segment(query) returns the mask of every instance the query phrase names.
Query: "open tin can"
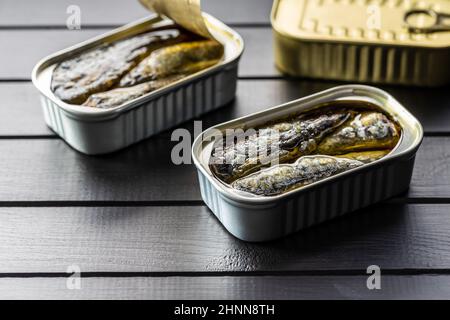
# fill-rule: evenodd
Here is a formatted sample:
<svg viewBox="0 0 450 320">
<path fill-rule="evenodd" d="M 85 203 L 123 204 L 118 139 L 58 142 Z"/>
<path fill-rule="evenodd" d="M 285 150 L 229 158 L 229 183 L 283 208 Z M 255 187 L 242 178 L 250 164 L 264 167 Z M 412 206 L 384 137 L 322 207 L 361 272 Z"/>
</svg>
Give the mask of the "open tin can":
<svg viewBox="0 0 450 320">
<path fill-rule="evenodd" d="M 367 206 L 400 193 L 408 189 L 412 175 L 416 151 L 421 143 L 423 136 L 422 126 L 415 117 L 390 95 L 383 91 L 374 87 L 359 85 L 343 85 L 315 94 L 260 112 L 211 127 L 198 136 L 194 143 L 192 150 L 193 159 L 198 171 L 202 199 L 230 233 L 240 239 L 248 241 L 265 241 L 275 239 Z M 267 197 L 257 197 L 240 193 L 218 179 L 210 170 L 209 164 L 214 137 L 218 130 L 224 133 L 226 129 L 252 128 L 262 124 L 306 111 L 318 106 L 327 105 L 338 101 L 360 102 L 373 104 L 397 121 L 401 129 L 401 137 L 396 147 L 386 156 L 378 160 L 279 195 Z"/>
<path fill-rule="evenodd" d="M 32 81 L 41 94 L 41 100 L 46 123 L 52 129 L 76 150 L 88 154 L 101 154 L 116 151 L 181 123 L 215 109 L 228 103 L 234 98 L 236 89 L 238 62 L 243 51 L 243 41 L 239 34 L 212 16 L 199 12 L 201 16 L 214 38 L 224 46 L 224 56 L 218 64 L 185 77 L 166 86 L 131 100 L 119 106 L 108 109 L 100 109 L 66 103 L 57 97 L 51 90 L 52 73 L 58 63 L 95 47 L 123 39 L 173 23 L 170 19 L 155 15 L 126 25 L 46 57 L 37 64 L 32 73 Z M 188 4 L 193 1 L 176 1 Z"/>
<path fill-rule="evenodd" d="M 351 81 L 392 84 L 431 86 L 445 85 L 450 83 L 450 30 L 447 17 L 446 22 L 438 17 L 447 15 L 450 11 L 450 0 L 426 0 L 420 1 L 398 0 L 389 1 L 309 0 L 274 0 L 271 17 L 274 34 L 275 63 L 277 67 L 284 73 L 294 76 Z M 446 27 L 440 24 L 447 23 Z"/>
</svg>

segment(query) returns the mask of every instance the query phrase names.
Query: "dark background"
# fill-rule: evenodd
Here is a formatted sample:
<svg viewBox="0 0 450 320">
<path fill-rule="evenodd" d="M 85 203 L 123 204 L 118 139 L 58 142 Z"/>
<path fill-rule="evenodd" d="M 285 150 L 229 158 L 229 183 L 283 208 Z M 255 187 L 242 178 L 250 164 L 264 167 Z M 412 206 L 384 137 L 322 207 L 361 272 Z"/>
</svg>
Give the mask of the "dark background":
<svg viewBox="0 0 450 320">
<path fill-rule="evenodd" d="M 31 69 L 38 60 L 51 53 L 147 14 L 136 0 L 100 0 L 34 1 L 0 0 L 0 298 L 179 298 L 183 299 L 246 298 L 450 298 L 450 88 L 418 88 L 382 86 L 408 108 L 423 124 L 426 136 L 417 156 L 413 179 L 408 193 L 367 209 L 274 242 L 259 244 L 244 243 L 229 235 L 201 201 L 194 165 L 174 166 L 170 160 L 170 131 L 111 155 L 96 157 L 85 156 L 71 149 L 45 126 L 37 92 L 30 81 Z M 272 35 L 269 20 L 271 0 L 203 0 L 205 10 L 226 22 L 244 37 L 246 48 L 240 66 L 237 97 L 234 103 L 201 118 L 204 127 L 260 110 L 337 85 L 337 82 L 289 79 L 280 74 L 273 66 Z M 66 8 L 72 4 L 80 5 L 82 30 L 72 31 L 65 28 Z M 374 263 L 382 269 L 382 290 L 366 289 L 366 268 Z M 79 265 L 83 277 L 81 290 L 67 290 L 66 268 L 71 265 Z M 192 128 L 192 122 L 181 126 Z"/>
</svg>

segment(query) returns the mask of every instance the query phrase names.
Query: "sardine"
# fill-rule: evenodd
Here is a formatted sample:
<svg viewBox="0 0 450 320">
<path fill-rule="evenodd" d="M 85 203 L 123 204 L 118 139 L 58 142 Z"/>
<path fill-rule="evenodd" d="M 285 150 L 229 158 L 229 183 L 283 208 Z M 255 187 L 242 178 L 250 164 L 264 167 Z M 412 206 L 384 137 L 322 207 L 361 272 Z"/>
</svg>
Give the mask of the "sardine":
<svg viewBox="0 0 450 320">
<path fill-rule="evenodd" d="M 327 112 L 323 114 L 312 113 L 298 117 L 290 121 L 285 121 L 258 128 L 254 134 L 238 139 L 236 143 L 231 143 L 226 139 L 217 142 L 212 152 L 210 167 L 213 173 L 223 181 L 229 183 L 248 174 L 256 171 L 276 158 L 279 163 L 286 163 L 294 160 L 303 155 L 310 154 L 315 151 L 320 141 L 329 133 L 341 125 L 351 117 L 352 112 L 347 110 L 340 110 L 342 111 Z M 274 131 L 279 133 L 278 140 L 274 142 L 268 138 L 267 133 L 273 133 Z M 251 152 L 251 150 L 257 150 L 256 154 Z"/>
<path fill-rule="evenodd" d="M 140 84 L 135 86 L 123 88 L 118 88 L 107 91 L 93 94 L 82 104 L 86 106 L 105 109 L 106 108 L 112 108 L 139 97 L 145 94 L 165 86 L 180 79 L 185 76 L 181 75 L 178 75 L 169 77 Z"/>
<path fill-rule="evenodd" d="M 283 164 L 274 166 L 249 175 L 239 179 L 231 184 L 232 188 L 243 191 L 262 196 L 272 196 L 281 194 L 289 191 L 312 183 L 331 176 L 363 165 L 360 161 L 329 156 L 317 155 L 312 156 L 306 156 L 300 157 L 297 161 L 292 164 Z"/>
<path fill-rule="evenodd" d="M 176 27 L 167 27 L 119 41 L 102 45 L 96 48 L 80 54 L 57 65 L 52 74 L 51 89 L 57 97 L 68 103 L 75 104 L 82 104 L 91 94 L 109 90 L 118 84 L 121 78 L 154 50 L 164 46 L 188 40 L 194 38 L 191 34 Z"/>
<path fill-rule="evenodd" d="M 153 52 L 120 80 L 120 86 L 123 87 L 135 85 L 146 81 L 158 79 L 176 74 L 191 74 L 209 67 L 219 62 L 223 55 L 224 51 L 223 46 L 218 42 L 210 40 L 186 42 L 173 45 L 158 49 Z"/>
<path fill-rule="evenodd" d="M 325 138 L 320 144 L 317 149 L 317 154 L 322 154 L 337 155 L 352 152 L 379 149 L 390 149 L 394 148 L 398 141 L 400 136 L 400 132 L 396 125 L 383 113 L 371 111 L 359 113 L 354 119 L 352 119 L 342 126 L 335 132 Z"/>
<path fill-rule="evenodd" d="M 364 163 L 369 163 L 377 160 L 380 159 L 389 153 L 392 150 L 373 150 L 375 151 L 371 151 L 353 152 L 340 155 L 336 157 L 351 159 L 360 161 Z"/>
</svg>

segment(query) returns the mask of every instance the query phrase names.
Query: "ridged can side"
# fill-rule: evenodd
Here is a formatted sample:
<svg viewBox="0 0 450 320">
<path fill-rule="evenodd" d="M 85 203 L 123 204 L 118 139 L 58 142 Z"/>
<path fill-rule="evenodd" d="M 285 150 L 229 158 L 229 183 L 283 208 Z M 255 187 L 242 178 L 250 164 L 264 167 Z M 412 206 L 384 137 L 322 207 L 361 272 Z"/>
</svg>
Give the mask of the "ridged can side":
<svg viewBox="0 0 450 320">
<path fill-rule="evenodd" d="M 368 44 L 305 41 L 299 39 L 293 39 L 282 35 L 274 31 L 275 65 L 284 73 L 294 76 L 299 76 L 315 78 L 376 83 L 427 86 L 438 86 L 450 84 L 450 48 L 441 49 L 419 48 L 400 46 L 383 46 Z"/>
<path fill-rule="evenodd" d="M 405 159 L 396 159 L 384 165 L 370 166 L 366 170 L 353 174 L 348 175 L 305 192 L 301 192 L 289 198 L 260 205 L 249 205 L 231 200 L 217 190 L 202 172 L 198 170 L 201 194 L 206 204 L 229 232 L 239 239 L 252 242 L 269 241 L 321 223 L 394 196 L 408 189 L 412 175 L 415 157 L 413 156 Z"/>
<path fill-rule="evenodd" d="M 84 121 L 70 116 L 50 99 L 41 95 L 41 100 L 46 123 L 71 146 L 82 153 L 91 154 L 101 154 L 116 151 L 194 118 L 218 108 L 228 103 L 234 98 L 236 90 L 238 63 L 236 62 L 217 72 L 195 80 L 159 96 L 153 98 L 113 118 L 99 121 Z"/>
</svg>

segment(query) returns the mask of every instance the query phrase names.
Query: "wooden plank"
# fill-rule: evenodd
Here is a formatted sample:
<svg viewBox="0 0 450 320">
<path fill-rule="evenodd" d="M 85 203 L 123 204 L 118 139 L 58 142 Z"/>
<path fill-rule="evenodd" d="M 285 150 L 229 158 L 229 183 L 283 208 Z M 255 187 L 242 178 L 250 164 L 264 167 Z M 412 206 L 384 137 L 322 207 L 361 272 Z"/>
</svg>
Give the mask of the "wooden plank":
<svg viewBox="0 0 450 320">
<path fill-rule="evenodd" d="M 237 300 L 268 299 L 272 300 L 281 299 L 417 299 L 450 299 L 450 275 L 391 276 L 387 275 L 381 277 L 381 290 L 369 290 L 366 284 L 367 276 L 307 276 L 225 277 L 177 277 L 147 278 L 143 277 L 129 278 L 81 278 L 81 289 L 67 289 L 67 278 L 6 278 L 0 279 L 0 298 L 5 299 L 171 299 L 194 300 L 227 299 Z"/>
<path fill-rule="evenodd" d="M 96 157 L 83 155 L 68 147 L 63 141 L 55 139 L 23 140 L 0 139 L 0 201 L 168 201 L 201 200 L 197 179 L 197 175 L 194 165 L 173 165 L 171 161 L 171 150 L 175 143 L 170 143 L 168 137 L 159 137 L 150 139 L 119 152 L 109 155 Z M 450 198 L 450 164 L 448 160 L 450 149 L 450 137 L 430 137 L 425 139 L 416 159 L 416 164 L 408 197 L 421 198 Z"/>
<path fill-rule="evenodd" d="M 98 0 L 94 1 L 84 0 L 42 0 L 38 2 L 23 0 L 3 0 L 0 4 L 0 26 L 65 26 L 68 18 L 67 8 L 71 5 L 77 5 L 81 11 L 81 27 L 86 26 L 121 25 L 150 14 L 138 1 L 133 1 L 129 2 L 120 0 Z M 208 0 L 202 2 L 202 7 L 204 11 L 209 13 L 227 23 L 236 24 L 269 24 L 269 19 L 272 0 Z"/>
<path fill-rule="evenodd" d="M 307 80 L 298 81 L 294 80 L 239 80 L 236 100 L 228 106 L 202 117 L 203 128 L 268 108 L 304 96 L 338 85 L 338 83 Z M 31 83 L 0 82 L 0 95 L 2 99 L 0 110 L 0 136 L 19 136 L 54 135 L 45 125 L 41 111 L 38 92 Z M 391 87 L 382 87 L 395 97 L 419 119 L 427 133 L 437 133 L 450 132 L 450 108 L 448 104 L 450 100 L 450 90 L 438 89 Z M 179 126 L 192 129 L 192 121 Z M 430 106 L 434 108 L 430 113 Z"/>
<path fill-rule="evenodd" d="M 110 30 L 110 28 L 106 29 L 82 30 L 0 30 L 0 38 L 2 42 L 8 44 L 8 50 L 4 50 L 0 51 L 0 79 L 30 79 L 33 66 L 41 59 L 50 54 L 98 35 Z M 244 38 L 246 46 L 245 52 L 242 58 L 240 66 L 240 76 L 268 76 L 279 75 L 273 64 L 272 44 L 272 36 L 270 28 L 235 28 Z"/>
<path fill-rule="evenodd" d="M 236 239 L 227 232 L 205 206 L 145 207 L 52 207 L 0 208 L 1 221 L 0 234 L 0 273 L 65 273 L 68 267 L 73 264 L 79 266 L 82 272 L 221 272 L 250 271 L 279 272 L 283 271 L 306 272 L 351 270 L 365 272 L 368 266 L 374 264 L 385 270 L 424 270 L 449 269 L 450 264 L 449 237 L 450 204 L 385 204 L 371 207 L 276 241 L 265 243 L 247 243 Z"/>
<path fill-rule="evenodd" d="M 143 143 L 118 153 L 98 157 L 86 156 L 74 151 L 61 140 L 0 140 L 0 161 L 2 165 L 0 171 L 0 201 L 40 201 L 63 200 L 115 200 L 119 201 L 148 200 L 200 200 L 196 173 L 192 166 L 180 166 L 172 165 L 170 154 L 172 144 L 165 139 L 150 139 Z"/>
<path fill-rule="evenodd" d="M 8 44 L 8 50 L 2 50 L 0 54 L 0 79 L 31 79 L 31 73 L 34 66 L 39 60 L 52 53 L 93 37 L 106 32 L 110 29 L 96 29 L 94 30 L 0 30 L 0 38 L 2 42 Z"/>
</svg>

